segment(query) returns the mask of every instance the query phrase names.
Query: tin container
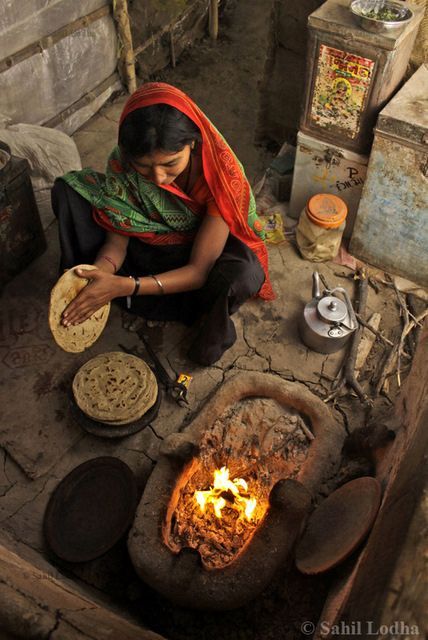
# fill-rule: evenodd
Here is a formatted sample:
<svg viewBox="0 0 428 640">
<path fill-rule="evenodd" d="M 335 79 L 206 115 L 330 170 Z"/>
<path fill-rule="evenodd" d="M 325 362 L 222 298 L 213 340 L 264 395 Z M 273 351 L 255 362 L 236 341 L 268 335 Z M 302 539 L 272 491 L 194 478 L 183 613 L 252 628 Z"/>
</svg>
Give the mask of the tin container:
<svg viewBox="0 0 428 640">
<path fill-rule="evenodd" d="M 319 192 L 328 193 L 338 196 L 346 203 L 348 210 L 344 235 L 346 239 L 350 238 L 364 183 L 368 161 L 368 156 L 357 154 L 339 146 L 319 140 L 312 136 L 299 132 L 297 136 L 297 149 L 289 208 L 289 215 L 297 219 L 309 198 Z"/>
<path fill-rule="evenodd" d="M 379 115 L 375 131 L 375 136 L 366 178 L 350 244 L 350 251 L 354 256 L 382 269 L 409 279 L 424 287 L 428 286 L 428 115 L 427 108 L 428 65 L 422 65 Z"/>
<path fill-rule="evenodd" d="M 27 161 L 13 156 L 5 143 L 0 142 L 0 149 L 9 156 L 9 161 L 0 165 L 0 288 L 22 270 L 46 249 L 46 243 L 33 191 L 29 173 L 29 165 Z"/>
<path fill-rule="evenodd" d="M 328 0 L 308 17 L 309 33 L 305 92 L 300 129 L 306 133 L 361 154 L 367 154 L 373 141 L 373 129 L 378 113 L 395 92 L 403 79 L 423 14 L 423 8 L 410 4 L 413 16 L 400 32 L 371 33 L 359 26 L 349 8 L 349 0 Z M 407 3 L 399 3 L 405 7 Z"/>
</svg>

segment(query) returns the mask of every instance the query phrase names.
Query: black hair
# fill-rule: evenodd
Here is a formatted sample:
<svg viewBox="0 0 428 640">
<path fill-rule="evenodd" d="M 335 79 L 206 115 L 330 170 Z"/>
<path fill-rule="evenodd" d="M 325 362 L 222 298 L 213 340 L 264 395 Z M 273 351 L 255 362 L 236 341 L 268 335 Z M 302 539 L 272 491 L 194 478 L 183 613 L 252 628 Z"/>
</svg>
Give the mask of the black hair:
<svg viewBox="0 0 428 640">
<path fill-rule="evenodd" d="M 126 116 L 119 129 L 118 142 L 124 153 L 132 158 L 137 158 L 157 150 L 169 152 L 181 151 L 185 145 L 197 140 L 201 141 L 201 135 L 198 127 L 184 114 L 174 107 L 164 104 L 158 104 L 137 109 Z"/>
</svg>

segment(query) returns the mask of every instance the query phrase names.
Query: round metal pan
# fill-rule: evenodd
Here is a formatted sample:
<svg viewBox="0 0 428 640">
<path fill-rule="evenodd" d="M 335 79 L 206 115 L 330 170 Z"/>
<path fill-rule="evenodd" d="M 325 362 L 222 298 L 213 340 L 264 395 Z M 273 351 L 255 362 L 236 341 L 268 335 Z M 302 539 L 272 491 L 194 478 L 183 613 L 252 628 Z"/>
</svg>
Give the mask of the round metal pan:
<svg viewBox="0 0 428 640">
<path fill-rule="evenodd" d="M 326 571 L 336 566 L 346 559 L 358 546 L 364 539 L 374 523 L 381 501 L 381 486 L 378 480 L 372 477 L 361 477 L 347 483 L 335 491 L 315 509 L 309 518 L 307 526 L 296 550 L 296 566 L 302 573 L 312 575 Z"/>
<path fill-rule="evenodd" d="M 81 464 L 69 473 L 58 485 L 51 496 L 45 512 L 43 527 L 46 540 L 50 548 L 57 557 L 70 562 L 86 562 L 101 556 L 114 546 L 127 531 L 133 520 L 137 504 L 137 485 L 133 472 L 123 461 L 114 457 L 98 457 Z"/>
</svg>

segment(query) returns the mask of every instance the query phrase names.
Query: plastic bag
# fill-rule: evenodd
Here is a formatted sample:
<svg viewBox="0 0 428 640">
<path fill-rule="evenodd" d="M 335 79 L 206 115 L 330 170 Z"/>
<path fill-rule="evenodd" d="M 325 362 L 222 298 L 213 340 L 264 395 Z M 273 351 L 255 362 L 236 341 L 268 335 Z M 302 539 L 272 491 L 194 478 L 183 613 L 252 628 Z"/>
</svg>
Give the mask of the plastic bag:
<svg viewBox="0 0 428 640">
<path fill-rule="evenodd" d="M 22 124 L 8 125 L 5 117 L 0 114 L 0 140 L 6 143 L 10 148 L 13 155 L 28 160 L 30 167 L 30 176 L 43 228 L 46 229 L 54 218 L 50 200 L 50 191 L 56 178 L 71 170 L 78 170 L 82 168 L 80 157 L 77 147 L 73 140 L 63 132 L 36 125 Z"/>
</svg>

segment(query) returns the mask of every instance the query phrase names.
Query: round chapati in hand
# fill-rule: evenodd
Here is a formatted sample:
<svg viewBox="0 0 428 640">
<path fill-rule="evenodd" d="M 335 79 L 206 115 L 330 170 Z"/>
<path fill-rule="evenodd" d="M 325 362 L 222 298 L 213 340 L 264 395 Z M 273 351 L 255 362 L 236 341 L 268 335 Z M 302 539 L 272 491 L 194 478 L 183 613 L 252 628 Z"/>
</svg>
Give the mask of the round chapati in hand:
<svg viewBox="0 0 428 640">
<path fill-rule="evenodd" d="M 111 425 L 124 425 L 138 420 L 156 403 L 158 388 L 156 377 L 144 360 L 135 356 L 121 352 L 110 352 L 101 354 L 90 360 L 81 367 L 74 378 L 72 388 L 75 401 L 78 406 L 87 416 L 96 421 Z"/>
<path fill-rule="evenodd" d="M 66 327 L 61 322 L 63 312 L 72 301 L 89 282 L 87 279 L 79 277 L 75 272 L 76 269 L 91 270 L 97 269 L 92 265 L 81 264 L 64 273 L 53 288 L 51 294 L 49 310 L 49 326 L 56 342 L 64 351 L 76 353 L 82 352 L 93 344 L 100 336 L 106 324 L 110 309 L 110 302 L 99 309 L 86 320 L 80 324 Z"/>
</svg>

